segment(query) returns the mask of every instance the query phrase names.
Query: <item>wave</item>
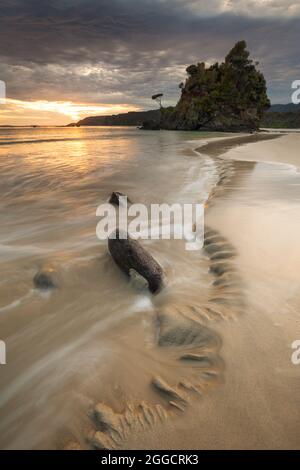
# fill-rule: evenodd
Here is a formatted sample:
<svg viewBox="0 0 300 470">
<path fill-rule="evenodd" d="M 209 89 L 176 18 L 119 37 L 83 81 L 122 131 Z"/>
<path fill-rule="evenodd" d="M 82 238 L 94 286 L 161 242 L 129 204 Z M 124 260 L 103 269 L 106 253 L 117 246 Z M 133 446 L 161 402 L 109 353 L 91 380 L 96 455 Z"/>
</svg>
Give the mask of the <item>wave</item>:
<svg viewBox="0 0 300 470">
<path fill-rule="evenodd" d="M 0 142 L 0 146 L 9 145 L 25 144 L 42 143 L 47 143 L 56 142 L 63 141 L 61 142 L 73 141 L 94 140 L 100 140 L 104 137 L 100 136 L 92 136 L 94 137 L 90 137 L 70 138 L 58 138 L 38 139 L 24 140 L 8 141 Z"/>
</svg>

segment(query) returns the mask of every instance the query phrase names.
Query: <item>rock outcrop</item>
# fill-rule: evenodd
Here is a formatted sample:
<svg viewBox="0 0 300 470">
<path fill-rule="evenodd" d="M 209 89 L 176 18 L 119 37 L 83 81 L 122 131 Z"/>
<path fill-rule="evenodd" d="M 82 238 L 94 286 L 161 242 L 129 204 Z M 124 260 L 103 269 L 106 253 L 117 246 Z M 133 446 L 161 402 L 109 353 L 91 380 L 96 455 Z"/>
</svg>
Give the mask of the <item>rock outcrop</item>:
<svg viewBox="0 0 300 470">
<path fill-rule="evenodd" d="M 265 111 L 270 105 L 266 90 L 266 84 L 263 74 L 256 68 L 257 64 L 252 61 L 247 50 L 245 41 L 239 41 L 228 54 L 222 64 L 216 63 L 208 67 L 204 62 L 189 66 L 186 70 L 188 75 L 186 82 L 180 84 L 181 96 L 176 106 L 168 108 L 162 108 L 159 128 L 174 130 L 195 130 L 228 131 L 236 132 L 243 131 L 253 131 L 258 129 Z M 150 129 L 152 124 L 148 120 L 143 129 Z M 154 122 L 152 129 L 157 129 L 158 125 Z"/>
</svg>

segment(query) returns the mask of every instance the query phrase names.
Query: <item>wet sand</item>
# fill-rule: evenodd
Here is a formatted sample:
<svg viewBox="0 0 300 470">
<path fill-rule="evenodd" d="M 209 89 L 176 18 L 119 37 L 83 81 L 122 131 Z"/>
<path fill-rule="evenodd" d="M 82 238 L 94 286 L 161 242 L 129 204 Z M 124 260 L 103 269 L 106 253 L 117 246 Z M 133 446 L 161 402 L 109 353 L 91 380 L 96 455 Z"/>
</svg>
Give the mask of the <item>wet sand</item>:
<svg viewBox="0 0 300 470">
<path fill-rule="evenodd" d="M 224 161 L 218 160 L 222 182 L 217 185 L 209 202 L 206 217 L 206 243 L 204 248 L 211 271 L 217 253 L 219 262 L 225 260 L 224 274 L 211 273 L 216 289 L 208 297 L 179 299 L 174 306 L 167 305 L 167 331 L 171 329 L 169 346 L 173 354 L 189 356 L 184 368 L 169 362 L 169 377 L 163 384 L 163 401 L 150 395 L 147 386 L 142 394 L 144 400 L 140 401 L 139 394 L 132 391 L 128 397 L 128 402 L 132 402 L 130 425 L 123 435 L 120 431 L 124 409 L 107 397 L 107 401 L 118 414 L 101 415 L 97 422 L 113 422 L 112 431 L 99 435 L 95 445 L 121 448 L 186 449 L 296 449 L 300 446 L 299 423 L 300 413 L 299 409 L 300 371 L 291 362 L 291 343 L 300 336 L 298 281 L 300 250 L 296 245 L 300 226 L 299 211 L 299 194 L 292 178 L 298 177 L 296 168 L 263 164 L 261 168 L 249 157 L 255 153 L 258 162 L 273 152 L 268 146 L 277 144 L 284 137 L 259 135 L 215 140 L 199 148 L 199 152 Z M 291 140 L 289 161 L 298 159 L 293 150 L 300 142 L 300 136 L 285 136 L 285 149 Z M 155 371 L 167 377 L 166 363 L 162 369 L 153 364 L 147 380 L 152 384 Z M 192 332 L 195 338 L 199 334 L 203 341 L 201 345 L 187 340 Z M 178 407 L 175 413 L 167 403 L 171 397 Z M 192 364 L 191 356 L 201 356 L 203 362 Z M 166 351 L 158 351 L 157 361 L 161 362 Z M 233 161 L 240 150 L 244 162 Z M 115 428 L 122 436 L 112 442 Z M 162 346 L 160 339 L 164 333 L 160 324 L 158 345 Z M 156 413 L 155 402 L 166 411 Z M 159 302 L 159 320 L 165 306 Z M 294 199 L 289 200 L 289 193 L 294 191 Z M 142 424 L 133 425 L 139 418 Z M 136 382 L 139 392 L 143 388 Z M 279 189 L 284 194 L 278 198 Z"/>
<path fill-rule="evenodd" d="M 243 138 L 229 139 L 224 152 L 220 149 L 223 143 L 222 138 L 201 147 L 198 151 L 233 161 L 232 174 L 216 194 L 217 198 L 207 212 L 206 221 L 228 238 L 238 253 L 236 260 L 245 300 L 245 306 L 241 315 L 232 320 L 214 326 L 222 338 L 221 355 L 225 363 L 224 384 L 211 393 L 189 413 L 188 423 L 180 427 L 180 438 L 172 438 L 167 445 L 211 449 L 300 449 L 300 368 L 291 362 L 291 343 L 300 337 L 300 306 L 299 285 L 300 250 L 297 240 L 300 227 L 299 204 L 300 195 L 299 176 L 300 158 L 299 154 L 300 136 L 292 134 L 266 141 L 263 136 L 246 138 L 242 147 Z M 249 165 L 249 162 L 279 162 L 284 165 L 268 163 Z M 239 147 L 233 146 L 236 139 Z"/>
<path fill-rule="evenodd" d="M 211 228 L 207 237 L 224 237 L 225 250 L 235 254 L 226 267 L 227 272 L 219 277 L 218 300 L 214 297 L 210 305 L 212 314 L 216 302 L 227 300 L 226 308 L 217 315 L 209 315 L 206 319 L 199 316 L 207 302 L 204 298 L 196 300 L 199 308 L 195 322 L 190 328 L 195 332 L 208 327 L 210 339 L 216 334 L 217 342 L 210 350 L 210 358 L 214 358 L 214 368 L 210 363 L 209 374 L 216 374 L 213 381 L 207 380 L 199 384 L 200 368 L 195 375 L 176 366 L 169 379 L 173 387 L 176 383 L 175 374 L 188 375 L 190 381 L 197 389 L 188 394 L 187 406 L 173 414 L 169 410 L 162 423 L 150 415 L 143 432 L 128 432 L 126 439 L 116 447 L 134 448 L 175 449 L 300 449 L 300 368 L 291 362 L 291 343 L 300 337 L 300 308 L 299 283 L 300 249 L 297 242 L 300 226 L 299 206 L 300 198 L 298 169 L 287 164 L 291 162 L 300 164 L 300 158 L 297 153 L 300 137 L 295 135 L 280 136 L 260 135 L 216 140 L 198 148 L 200 153 L 224 160 L 223 170 L 225 177 L 214 193 L 207 210 L 206 222 Z M 288 165 L 274 165 L 269 163 L 255 164 L 253 154 L 258 162 L 277 157 L 284 146 L 287 157 L 281 160 Z M 187 326 L 188 304 L 193 304 L 192 299 L 186 299 L 183 305 L 177 304 L 175 311 L 185 317 L 181 330 Z M 173 337 L 177 337 L 181 334 L 177 330 Z M 184 390 L 179 384 L 175 390 Z M 177 346 L 173 340 L 174 351 Z M 145 389 L 144 397 L 148 396 Z"/>
<path fill-rule="evenodd" d="M 30 233 L 15 244 L 19 251 L 6 251 L 2 268 L 13 277 L 8 289 L 3 288 L 0 323 L 11 353 L 12 367 L 5 369 L 1 379 L 2 430 L 1 445 L 6 448 L 66 448 L 169 449 L 300 448 L 300 367 L 291 363 L 291 343 L 300 337 L 300 313 L 299 281 L 300 251 L 298 244 L 300 224 L 300 179 L 298 167 L 264 162 L 278 157 L 280 163 L 297 163 L 300 135 L 275 136 L 267 135 L 217 138 L 206 143 L 168 140 L 179 138 L 177 133 L 153 133 L 154 153 L 141 160 L 131 157 L 142 150 L 140 141 L 121 134 L 120 150 L 127 141 L 129 151 L 115 168 L 110 161 L 97 174 L 97 161 L 75 160 L 83 152 L 83 144 L 73 147 L 72 187 L 68 187 L 59 199 L 70 210 L 52 214 L 53 229 L 59 233 L 45 231 Z M 96 198 L 104 200 L 113 184 L 139 202 L 207 201 L 205 243 L 204 249 L 198 252 L 187 252 L 182 241 L 149 241 L 144 244 L 166 270 L 168 286 L 157 296 L 137 291 L 123 276 L 107 254 L 107 249 L 93 240 L 95 217 L 88 218 L 85 211 Z M 27 292 L 37 267 L 49 259 L 56 267 L 61 287 L 47 297 L 29 289 L 29 297 L 15 307 L 13 294 Z M 61 219 L 74 212 L 72 198 L 77 198 L 80 188 L 83 205 L 75 206 L 79 217 L 62 226 Z M 58 171 L 61 167 L 65 178 L 66 163 L 50 161 L 49 176 L 61 177 Z M 39 202 L 36 224 L 50 211 Z M 17 265 L 24 280 L 16 286 L 13 282 Z M 28 157 L 31 171 L 38 172 L 37 162 Z M 47 204 L 56 202 L 50 187 Z M 145 139 L 152 139 L 152 134 L 145 133 Z M 153 180 L 157 188 L 153 196 Z"/>
</svg>

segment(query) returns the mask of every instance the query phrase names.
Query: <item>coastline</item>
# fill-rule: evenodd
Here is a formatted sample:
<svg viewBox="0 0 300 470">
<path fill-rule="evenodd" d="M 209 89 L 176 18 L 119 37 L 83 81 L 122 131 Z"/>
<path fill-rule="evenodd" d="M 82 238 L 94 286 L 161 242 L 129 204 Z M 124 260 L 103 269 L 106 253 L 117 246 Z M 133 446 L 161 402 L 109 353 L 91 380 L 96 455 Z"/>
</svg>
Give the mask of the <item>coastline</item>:
<svg viewBox="0 0 300 470">
<path fill-rule="evenodd" d="M 206 218 L 207 224 L 228 239 L 238 253 L 235 263 L 239 279 L 238 289 L 242 290 L 246 303 L 238 316 L 232 304 L 232 316 L 216 322 L 208 320 L 207 324 L 218 334 L 222 342 L 220 354 L 225 366 L 221 384 L 208 390 L 202 397 L 194 399 L 184 414 L 180 413 L 166 424 L 157 426 L 128 440 L 124 448 L 173 449 L 299 449 L 300 439 L 297 430 L 300 417 L 298 396 L 300 391 L 299 370 L 290 362 L 291 344 L 297 337 L 300 300 L 297 290 L 297 261 L 300 257 L 297 239 L 300 220 L 291 218 L 298 210 L 286 200 L 289 211 L 283 216 L 281 204 L 274 206 L 272 185 L 265 192 L 265 186 L 274 171 L 275 184 L 278 176 L 283 180 L 282 192 L 290 185 L 284 182 L 287 177 L 286 171 L 291 172 L 291 179 L 297 174 L 297 169 L 290 166 L 291 161 L 296 162 L 296 154 L 292 154 L 279 164 L 265 163 L 265 153 L 272 152 L 280 140 L 263 136 L 256 140 L 253 136 L 218 138 L 200 147 L 201 153 L 208 148 L 209 154 L 231 162 L 234 169 L 224 187 L 220 186 L 220 194 L 209 208 Z M 257 188 L 258 193 L 253 204 L 247 198 L 253 194 L 257 178 L 262 181 L 266 199 L 262 199 L 260 183 Z M 257 161 L 248 165 L 254 150 Z M 283 243 L 286 250 L 277 255 Z M 240 155 L 241 162 L 232 158 Z"/>
<path fill-rule="evenodd" d="M 298 147 L 300 130 L 296 131 L 292 131 L 273 132 L 269 129 L 268 133 L 264 133 L 252 135 L 248 134 L 240 136 L 213 138 L 194 149 L 199 154 L 204 154 L 213 157 L 221 157 L 225 159 L 230 159 L 234 161 L 242 161 L 268 163 L 275 163 L 281 165 L 292 165 L 296 167 L 300 167 L 300 159 L 297 152 Z M 262 145 L 266 141 L 274 141 L 268 146 Z M 225 155 L 230 151 L 230 156 Z"/>
<path fill-rule="evenodd" d="M 291 342 L 297 338 L 299 300 L 297 283 L 299 262 L 298 235 L 300 230 L 299 171 L 289 163 L 264 163 L 266 157 L 283 154 L 286 160 L 297 161 L 298 137 L 254 135 L 203 136 L 200 142 L 192 135 L 173 133 L 148 134 L 146 139 L 137 131 L 100 131 L 94 139 L 86 139 L 81 146 L 71 140 L 23 145 L 20 149 L 27 166 L 20 167 L 12 151 L 3 162 L 2 175 L 14 175 L 19 167 L 29 204 L 13 199 L 9 183 L 3 190 L 8 202 L 7 218 L 13 208 L 19 213 L 15 247 L 3 245 L 3 272 L 15 275 L 13 284 L 5 283 L 2 290 L 3 306 L 12 305 L 10 311 L 2 309 L 1 326 L 10 351 L 9 368 L 4 369 L 1 420 L 2 445 L 6 448 L 103 448 L 132 449 L 299 448 L 299 405 L 292 394 L 299 391 L 298 368 L 291 364 Z M 95 214 L 89 210 L 96 200 L 105 202 L 112 188 L 121 190 L 137 202 L 203 202 L 210 193 L 205 215 L 205 249 L 188 253 L 180 241 L 144 242 L 148 249 L 167 271 L 168 287 L 156 296 L 134 290 L 108 257 L 106 245 L 95 240 Z M 45 296 L 32 288 L 33 275 L 48 262 L 54 264 L 61 287 Z M 53 233 L 49 233 L 48 204 L 51 200 Z M 39 198 L 41 184 L 48 193 L 47 205 Z M 28 223 L 29 231 L 34 226 L 34 236 L 23 234 Z M 59 419 L 53 420 L 53 410 L 60 410 Z M 70 155 L 68 162 L 56 155 Z M 31 201 L 35 196 L 37 201 L 34 212 Z M 25 178 L 27 169 L 34 176 Z M 292 151 L 288 152 L 288 142 L 292 142 Z"/>
<path fill-rule="evenodd" d="M 218 139 L 198 148 L 197 152 L 203 152 L 231 163 L 231 175 L 217 194 L 217 201 L 212 200 L 205 221 L 225 235 L 236 248 L 238 253 L 237 262 L 247 300 L 245 310 L 239 319 L 218 325 L 217 330 L 221 335 L 223 343 L 222 353 L 225 363 L 225 386 L 209 397 L 205 407 L 200 405 L 199 413 L 204 421 L 205 437 L 199 435 L 198 446 L 209 449 L 298 449 L 300 442 L 297 430 L 299 421 L 299 401 L 294 397 L 299 396 L 300 387 L 299 372 L 290 359 L 292 342 L 300 336 L 298 321 L 300 300 L 296 291 L 298 264 L 300 257 L 296 233 L 299 233 L 300 221 L 297 212 L 299 205 L 297 186 L 300 161 L 298 154 L 300 136 L 293 133 L 269 138 L 265 135 L 257 140 L 252 135 L 248 138 Z"/>
<path fill-rule="evenodd" d="M 199 153 L 202 153 L 210 157 L 218 157 L 226 153 L 235 148 L 250 144 L 276 139 L 283 136 L 280 134 L 272 133 L 264 133 L 248 134 L 246 133 L 241 135 L 216 138 L 208 139 L 210 140 L 194 150 Z"/>
</svg>

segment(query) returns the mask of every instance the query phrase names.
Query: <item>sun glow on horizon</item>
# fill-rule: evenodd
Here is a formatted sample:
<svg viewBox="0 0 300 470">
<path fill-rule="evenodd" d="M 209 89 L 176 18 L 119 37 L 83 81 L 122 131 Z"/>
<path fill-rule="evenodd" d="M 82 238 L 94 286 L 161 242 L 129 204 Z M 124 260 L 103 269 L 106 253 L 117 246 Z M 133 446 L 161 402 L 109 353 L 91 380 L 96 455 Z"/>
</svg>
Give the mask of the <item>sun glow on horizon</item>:
<svg viewBox="0 0 300 470">
<path fill-rule="evenodd" d="M 0 106 L 0 116 L 5 125 L 6 116 L 9 123 L 13 120 L 14 113 L 17 118 L 21 117 L 23 119 L 32 119 L 32 111 L 33 113 L 34 119 L 38 120 L 40 115 L 40 120 L 42 121 L 46 118 L 53 121 L 53 124 L 56 123 L 56 116 L 66 117 L 75 122 L 88 116 L 99 115 L 105 115 L 123 113 L 137 110 L 137 108 L 124 104 L 100 104 L 78 103 L 70 101 L 49 101 L 45 100 L 27 101 L 19 100 L 10 98 L 6 98 L 4 105 Z"/>
</svg>

